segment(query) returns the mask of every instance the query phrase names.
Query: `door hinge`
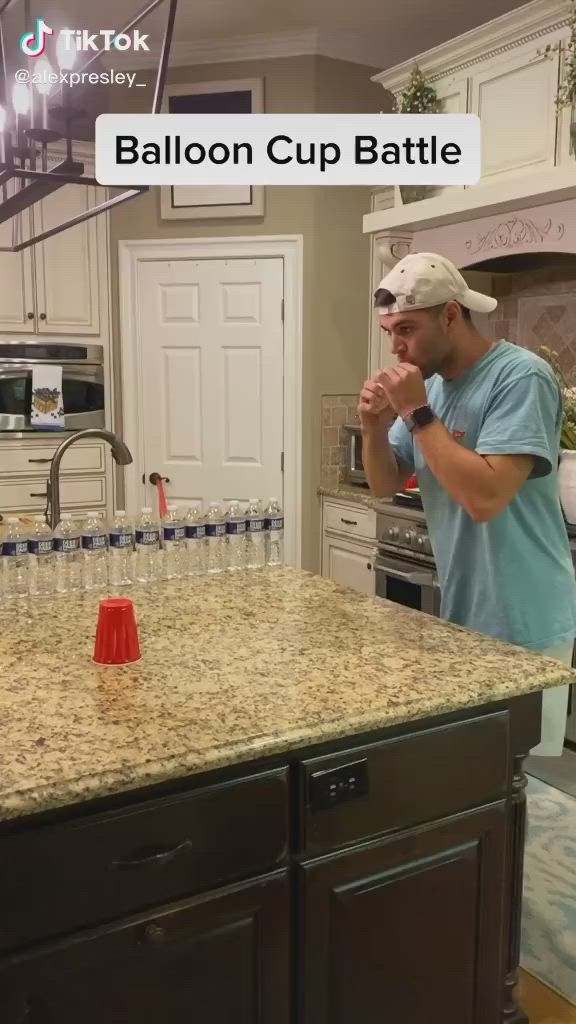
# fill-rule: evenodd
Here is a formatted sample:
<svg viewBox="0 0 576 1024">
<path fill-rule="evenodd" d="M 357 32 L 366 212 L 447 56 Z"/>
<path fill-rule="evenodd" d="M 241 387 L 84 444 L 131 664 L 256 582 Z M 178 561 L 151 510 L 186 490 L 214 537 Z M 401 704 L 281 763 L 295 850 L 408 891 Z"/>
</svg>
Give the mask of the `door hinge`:
<svg viewBox="0 0 576 1024">
<path fill-rule="evenodd" d="M 283 474 L 284 470 L 284 452 L 282 452 L 281 455 L 281 471 Z"/>
<path fill-rule="evenodd" d="M 283 298 L 281 301 L 281 321 L 284 322 L 285 314 L 285 301 Z"/>
</svg>

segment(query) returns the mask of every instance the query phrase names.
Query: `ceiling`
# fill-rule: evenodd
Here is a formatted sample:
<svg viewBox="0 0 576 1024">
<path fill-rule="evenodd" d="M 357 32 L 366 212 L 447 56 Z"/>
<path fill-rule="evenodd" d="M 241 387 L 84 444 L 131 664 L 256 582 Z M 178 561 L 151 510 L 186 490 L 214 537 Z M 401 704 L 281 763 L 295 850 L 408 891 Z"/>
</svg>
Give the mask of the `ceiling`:
<svg viewBox="0 0 576 1024">
<path fill-rule="evenodd" d="M 173 53 L 178 63 L 178 48 L 191 54 L 195 44 L 208 55 L 211 49 L 219 53 L 216 59 L 222 60 L 226 45 L 232 41 L 256 43 L 247 37 L 261 36 L 257 56 L 266 57 L 266 46 L 269 41 L 273 57 L 279 52 L 324 52 L 328 55 L 356 61 L 383 70 L 464 32 L 523 5 L 523 0 L 485 0 L 481 3 L 472 3 L 468 0 L 412 0 L 402 9 L 390 0 L 294 0 L 288 3 L 277 0 L 179 0 Z M 53 27 L 87 28 L 93 31 L 99 28 L 121 28 L 137 10 L 145 6 L 144 0 L 39 0 L 31 0 L 33 16 L 37 14 Z M 142 31 L 149 31 L 152 43 L 161 41 L 163 19 L 162 7 L 142 24 Z M 13 18 L 23 8 L 23 1 L 15 5 Z"/>
</svg>

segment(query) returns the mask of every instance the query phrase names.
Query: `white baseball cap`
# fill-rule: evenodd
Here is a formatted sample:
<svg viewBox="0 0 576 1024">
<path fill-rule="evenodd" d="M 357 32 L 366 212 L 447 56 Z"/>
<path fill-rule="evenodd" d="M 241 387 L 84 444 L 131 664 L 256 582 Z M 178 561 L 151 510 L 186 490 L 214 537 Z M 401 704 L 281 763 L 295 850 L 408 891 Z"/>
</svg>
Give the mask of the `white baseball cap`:
<svg viewBox="0 0 576 1024">
<path fill-rule="evenodd" d="M 463 276 L 451 261 L 440 255 L 432 253 L 411 253 L 400 260 L 379 284 L 379 289 L 387 290 L 396 300 L 387 306 L 377 301 L 376 307 L 381 314 L 396 313 L 436 306 L 454 299 L 470 310 L 480 313 L 489 313 L 497 307 L 497 299 L 473 290 L 468 287 Z"/>
</svg>

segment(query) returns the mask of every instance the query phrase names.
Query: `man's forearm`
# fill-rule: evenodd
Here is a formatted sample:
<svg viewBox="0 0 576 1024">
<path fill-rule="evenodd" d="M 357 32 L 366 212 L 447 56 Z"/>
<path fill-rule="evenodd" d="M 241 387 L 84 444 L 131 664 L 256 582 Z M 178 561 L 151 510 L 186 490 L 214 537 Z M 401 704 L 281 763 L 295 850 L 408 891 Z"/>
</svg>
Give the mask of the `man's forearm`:
<svg viewBox="0 0 576 1024">
<path fill-rule="evenodd" d="M 476 521 L 486 521 L 499 511 L 498 480 L 488 461 L 476 452 L 462 447 L 438 419 L 429 425 L 415 432 L 414 436 L 428 467 L 448 494 Z"/>
<path fill-rule="evenodd" d="M 382 426 L 375 428 L 364 429 L 362 433 L 362 459 L 364 468 L 370 488 L 375 497 L 387 498 L 393 496 L 400 488 L 400 480 L 399 467 L 388 439 L 388 426 Z"/>
</svg>

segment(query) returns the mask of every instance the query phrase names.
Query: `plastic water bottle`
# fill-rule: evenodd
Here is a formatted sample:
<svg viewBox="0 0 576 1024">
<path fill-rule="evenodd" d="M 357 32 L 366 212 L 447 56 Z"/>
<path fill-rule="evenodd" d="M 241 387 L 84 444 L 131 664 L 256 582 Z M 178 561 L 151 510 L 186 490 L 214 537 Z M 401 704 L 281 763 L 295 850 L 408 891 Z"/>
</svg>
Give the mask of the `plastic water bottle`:
<svg viewBox="0 0 576 1024">
<path fill-rule="evenodd" d="M 246 533 L 246 562 L 247 568 L 252 569 L 260 568 L 266 566 L 267 552 L 266 547 L 267 533 L 265 526 L 265 516 L 261 501 L 257 498 L 250 498 L 246 513 L 247 524 Z"/>
<path fill-rule="evenodd" d="M 34 528 L 28 539 L 30 583 L 29 591 L 32 596 L 40 596 L 52 594 L 55 589 L 55 573 L 54 536 L 43 515 L 36 515 L 34 519 Z"/>
<path fill-rule="evenodd" d="M 273 566 L 284 564 L 284 517 L 282 508 L 277 498 L 271 498 L 268 506 L 265 512 L 265 528 L 267 532 L 267 564 Z"/>
<path fill-rule="evenodd" d="M 207 570 L 208 556 L 208 543 L 206 535 L 206 527 L 205 518 L 201 510 L 191 506 L 186 514 L 185 520 L 187 555 L 187 575 L 195 576 L 204 574 Z"/>
<path fill-rule="evenodd" d="M 115 587 L 130 586 L 134 581 L 134 568 L 133 564 L 134 534 L 132 526 L 127 518 L 125 511 L 121 510 L 116 512 L 109 535 L 109 578 L 110 586 Z"/>
<path fill-rule="evenodd" d="M 107 535 L 105 526 L 101 518 L 95 513 L 90 513 L 85 520 L 82 530 L 82 537 L 84 589 L 89 591 L 107 589 L 108 581 L 108 566 Z"/>
<path fill-rule="evenodd" d="M 183 577 L 186 573 L 186 529 L 183 519 L 179 516 L 177 506 L 169 505 L 162 524 L 163 566 L 163 578 L 168 580 Z"/>
<path fill-rule="evenodd" d="M 226 567 L 226 519 L 218 502 L 210 502 L 206 522 L 206 533 L 208 540 L 208 573 L 219 573 L 224 571 Z"/>
<path fill-rule="evenodd" d="M 226 566 L 229 571 L 238 571 L 246 568 L 246 516 L 242 511 L 240 503 L 232 500 L 229 505 L 226 521 L 227 547 Z"/>
<path fill-rule="evenodd" d="M 7 517 L 8 530 L 4 539 L 2 549 L 4 568 L 4 597 L 9 598 L 23 597 L 28 595 L 29 589 L 29 565 L 28 538 L 17 517 Z"/>
<path fill-rule="evenodd" d="M 143 508 L 136 525 L 135 535 L 136 553 L 136 580 L 140 583 L 152 583 L 160 578 L 160 532 L 159 525 L 154 516 L 152 508 Z"/>
<path fill-rule="evenodd" d="M 63 513 L 54 535 L 54 548 L 56 555 L 56 588 L 59 593 L 66 593 L 78 591 L 82 588 L 82 557 L 80 528 L 69 513 Z"/>
</svg>

